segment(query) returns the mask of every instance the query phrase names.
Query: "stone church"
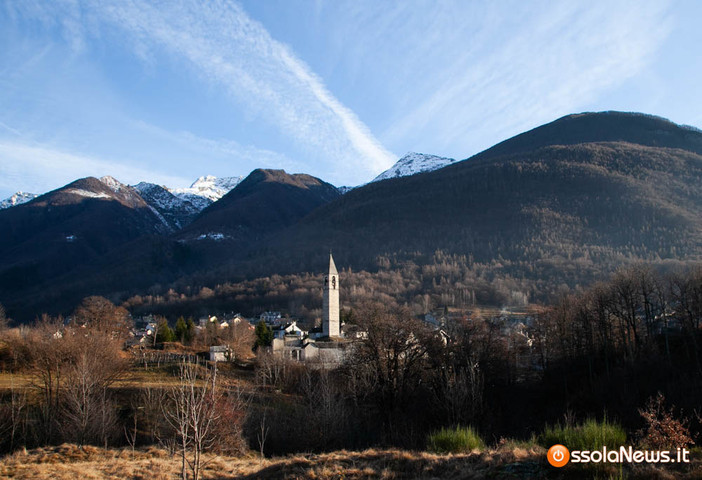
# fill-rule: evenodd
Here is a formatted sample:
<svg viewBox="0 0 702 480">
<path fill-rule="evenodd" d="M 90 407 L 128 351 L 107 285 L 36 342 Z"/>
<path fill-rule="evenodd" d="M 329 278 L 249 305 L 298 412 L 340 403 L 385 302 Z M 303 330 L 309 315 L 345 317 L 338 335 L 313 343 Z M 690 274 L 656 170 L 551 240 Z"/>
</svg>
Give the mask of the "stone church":
<svg viewBox="0 0 702 480">
<path fill-rule="evenodd" d="M 345 352 L 349 344 L 349 339 L 344 339 L 340 318 L 340 302 L 339 298 L 340 284 L 339 275 L 331 252 L 329 258 L 329 268 L 324 277 L 322 293 L 323 299 L 322 326 L 308 332 L 301 331 L 301 335 L 284 335 L 274 338 L 272 348 L 273 352 L 302 361 L 308 362 L 312 361 L 317 366 L 321 368 L 332 368 L 339 365 L 343 360 Z"/>
</svg>

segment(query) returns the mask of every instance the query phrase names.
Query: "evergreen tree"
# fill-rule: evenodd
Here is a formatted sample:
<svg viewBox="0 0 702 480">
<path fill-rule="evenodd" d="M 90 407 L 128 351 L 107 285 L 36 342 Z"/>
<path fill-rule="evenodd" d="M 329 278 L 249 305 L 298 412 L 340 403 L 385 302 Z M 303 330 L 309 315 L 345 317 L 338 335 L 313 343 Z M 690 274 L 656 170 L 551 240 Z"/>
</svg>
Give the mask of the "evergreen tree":
<svg viewBox="0 0 702 480">
<path fill-rule="evenodd" d="M 260 321 L 256 327 L 255 331 L 256 339 L 256 347 L 263 346 L 271 346 L 273 339 L 273 332 L 271 328 L 266 325 L 264 321 Z"/>
<path fill-rule="evenodd" d="M 184 345 L 187 341 L 188 328 L 183 316 L 180 316 L 177 320 L 175 327 L 175 337 L 177 341 Z"/>
<path fill-rule="evenodd" d="M 157 343 L 169 342 L 173 342 L 176 337 L 174 331 L 170 328 L 166 319 L 162 318 L 159 323 L 156 338 Z"/>
<path fill-rule="evenodd" d="M 195 336 L 196 327 L 194 321 L 192 317 L 189 317 L 187 321 L 186 330 L 186 335 L 185 339 L 188 344 L 190 344 L 194 338 Z"/>
</svg>

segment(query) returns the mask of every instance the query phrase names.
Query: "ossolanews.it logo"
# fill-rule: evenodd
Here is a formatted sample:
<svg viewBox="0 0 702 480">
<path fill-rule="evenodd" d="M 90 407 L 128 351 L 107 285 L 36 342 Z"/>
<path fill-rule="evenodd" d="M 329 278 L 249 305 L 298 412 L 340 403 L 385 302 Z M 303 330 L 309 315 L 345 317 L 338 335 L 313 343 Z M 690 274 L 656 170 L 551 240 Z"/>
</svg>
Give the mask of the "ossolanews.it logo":
<svg viewBox="0 0 702 480">
<path fill-rule="evenodd" d="M 558 468 L 565 466 L 569 462 L 570 458 L 570 454 L 569 450 L 565 446 L 558 444 L 554 445 L 548 450 L 547 455 L 548 462 L 553 466 Z"/>
<path fill-rule="evenodd" d="M 622 446 L 617 449 L 609 449 L 605 446 L 597 450 L 575 450 L 571 453 L 568 448 L 559 444 L 551 446 L 547 453 L 547 460 L 553 466 L 559 468 L 564 466 L 569 463 L 674 463 L 690 463 L 689 450 L 685 448 L 678 448 L 673 451 L 654 451 L 634 450 L 632 446 L 626 447 Z"/>
</svg>

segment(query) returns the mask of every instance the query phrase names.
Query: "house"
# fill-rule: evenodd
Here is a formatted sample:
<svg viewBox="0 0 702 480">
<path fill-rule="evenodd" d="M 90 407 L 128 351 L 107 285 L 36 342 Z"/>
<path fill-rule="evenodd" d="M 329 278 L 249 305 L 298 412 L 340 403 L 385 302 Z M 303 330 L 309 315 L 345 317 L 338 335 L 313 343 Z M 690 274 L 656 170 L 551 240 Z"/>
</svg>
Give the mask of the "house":
<svg viewBox="0 0 702 480">
<path fill-rule="evenodd" d="M 232 361 L 234 358 L 234 354 L 230 347 L 225 345 L 221 345 L 217 346 L 211 346 L 209 350 L 209 360 L 216 362 Z"/>
<path fill-rule="evenodd" d="M 298 327 L 296 321 L 289 322 L 291 323 L 277 325 L 272 328 L 274 338 L 284 338 L 289 335 L 297 337 L 303 337 L 306 333 Z"/>
<path fill-rule="evenodd" d="M 276 325 L 280 323 L 282 317 L 280 312 L 268 312 L 268 311 L 261 314 L 259 320 L 264 322 L 268 325 Z"/>
<path fill-rule="evenodd" d="M 200 317 L 198 320 L 198 326 L 201 328 L 205 328 L 208 324 L 209 323 L 217 323 L 218 321 L 218 317 L 214 315 L 210 316 L 210 315 L 204 317 Z"/>
</svg>

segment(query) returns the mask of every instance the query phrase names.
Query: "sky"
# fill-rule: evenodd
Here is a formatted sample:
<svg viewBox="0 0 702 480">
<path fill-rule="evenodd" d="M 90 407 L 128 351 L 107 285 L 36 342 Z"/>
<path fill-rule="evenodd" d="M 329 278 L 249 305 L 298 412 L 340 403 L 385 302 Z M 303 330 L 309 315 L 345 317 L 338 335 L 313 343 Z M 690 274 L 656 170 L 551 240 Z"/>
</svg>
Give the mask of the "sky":
<svg viewBox="0 0 702 480">
<path fill-rule="evenodd" d="M 702 127 L 702 28 L 702 2 L 694 0 L 579 1 L 351 0 L 152 1 L 0 0 L 0 200 L 17 191 L 44 193 L 82 177 L 110 175 L 129 185 L 144 181 L 185 188 L 201 175 L 241 176 L 257 168 L 281 168 L 290 173 L 310 173 L 338 186 L 365 184 L 409 151 L 464 159 L 514 135 L 575 112 L 612 110 L 635 111 L 663 116 L 677 123 Z"/>
</svg>

